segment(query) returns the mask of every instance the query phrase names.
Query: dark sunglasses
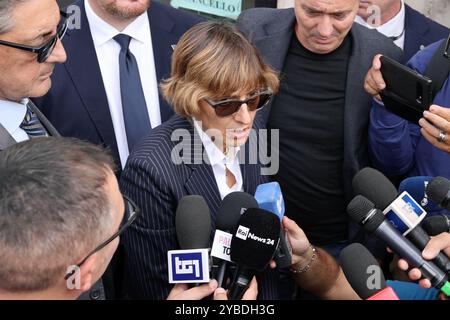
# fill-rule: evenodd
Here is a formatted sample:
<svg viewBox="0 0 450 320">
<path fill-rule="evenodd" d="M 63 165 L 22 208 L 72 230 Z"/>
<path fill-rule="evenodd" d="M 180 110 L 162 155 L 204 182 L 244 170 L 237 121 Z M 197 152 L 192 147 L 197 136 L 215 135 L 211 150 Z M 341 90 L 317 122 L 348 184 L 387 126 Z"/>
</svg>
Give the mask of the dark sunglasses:
<svg viewBox="0 0 450 320">
<path fill-rule="evenodd" d="M 258 110 L 265 106 L 269 101 L 273 94 L 273 92 L 269 87 L 252 95 L 248 98 L 244 100 L 232 99 L 228 99 L 217 101 L 213 101 L 208 98 L 203 99 L 215 110 L 216 115 L 220 117 L 224 117 L 229 116 L 235 113 L 240 109 L 243 104 L 247 104 L 249 111 L 253 111 Z"/>
<path fill-rule="evenodd" d="M 76 265 L 79 268 L 87 261 L 89 257 L 101 250 L 105 247 L 115 239 L 125 232 L 133 223 L 136 219 L 140 212 L 140 210 L 134 202 L 130 199 L 127 196 L 123 195 L 125 207 L 124 215 L 120 225 L 118 231 L 98 246 L 87 255 L 81 262 Z M 64 279 L 66 280 L 73 275 L 75 271 L 70 272 L 72 273 L 67 273 Z"/>
<path fill-rule="evenodd" d="M 30 52 L 37 54 L 37 62 L 41 63 L 45 62 L 51 54 L 57 43 L 58 39 L 62 40 L 67 30 L 68 24 L 68 19 L 69 15 L 67 13 L 60 11 L 61 19 L 57 27 L 57 31 L 55 35 L 49 41 L 49 42 L 39 47 L 33 47 L 25 45 L 0 40 L 0 45 L 2 45 Z"/>
<path fill-rule="evenodd" d="M 444 54 L 443 54 L 445 58 L 450 59 L 449 46 L 450 48 L 450 35 L 449 35 L 446 41 L 446 45 L 445 47 Z"/>
</svg>

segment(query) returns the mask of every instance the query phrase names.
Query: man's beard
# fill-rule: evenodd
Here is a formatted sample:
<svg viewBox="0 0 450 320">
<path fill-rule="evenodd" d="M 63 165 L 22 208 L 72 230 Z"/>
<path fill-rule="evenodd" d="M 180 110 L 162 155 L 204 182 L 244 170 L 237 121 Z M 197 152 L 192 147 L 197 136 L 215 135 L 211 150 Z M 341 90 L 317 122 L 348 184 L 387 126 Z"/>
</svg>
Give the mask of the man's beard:
<svg viewBox="0 0 450 320">
<path fill-rule="evenodd" d="M 150 5 L 150 0 L 145 1 L 145 0 L 141 1 L 143 2 L 147 2 L 147 3 L 141 6 L 133 8 L 127 8 L 122 6 L 118 6 L 116 0 L 115 0 L 105 5 L 104 4 L 104 9 L 110 14 L 113 16 L 123 19 L 130 19 L 135 18 L 147 11 Z"/>
</svg>

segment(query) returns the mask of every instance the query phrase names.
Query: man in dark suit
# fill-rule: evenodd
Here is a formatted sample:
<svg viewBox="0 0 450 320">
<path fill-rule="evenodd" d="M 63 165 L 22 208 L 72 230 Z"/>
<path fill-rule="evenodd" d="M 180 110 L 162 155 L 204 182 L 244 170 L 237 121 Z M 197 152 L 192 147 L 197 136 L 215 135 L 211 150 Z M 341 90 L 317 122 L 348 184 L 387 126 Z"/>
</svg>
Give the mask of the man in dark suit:
<svg viewBox="0 0 450 320">
<path fill-rule="evenodd" d="M 375 28 L 380 32 L 393 40 L 395 44 L 404 50 L 403 62 L 407 62 L 417 52 L 430 44 L 447 37 L 449 29 L 426 17 L 406 4 L 401 0 L 363 0 L 360 4 L 356 21 L 370 28 Z"/>
<path fill-rule="evenodd" d="M 260 50 L 268 63 L 281 73 L 280 91 L 269 106 L 262 113 L 270 129 L 280 129 L 280 169 L 275 179 L 280 182 L 286 202 L 286 214 L 297 222 L 304 230 L 313 243 L 321 245 L 336 257 L 349 239 L 349 226 L 345 207 L 353 195 L 351 181 L 356 172 L 370 164 L 367 149 L 367 131 L 371 101 L 363 89 L 365 72 L 370 68 L 372 56 L 381 51 L 397 59 L 401 58 L 401 52 L 391 41 L 382 35 L 354 23 L 359 1 L 355 0 L 350 1 L 296 0 L 294 9 L 269 9 L 261 8 L 244 11 L 238 19 L 238 26 Z"/>
<path fill-rule="evenodd" d="M 18 4 L 14 1 L 7 1 L 0 10 L 0 151 L 19 142 L 38 136 L 58 136 L 57 132 L 48 120 L 40 112 L 28 98 L 42 96 L 49 90 L 51 83 L 50 76 L 57 63 L 63 63 L 66 59 L 66 54 L 60 41 L 66 28 L 65 19 L 60 16 L 56 2 L 52 0 L 40 1 L 36 0 Z M 33 51 L 29 47 L 40 48 Z"/>
<path fill-rule="evenodd" d="M 75 137 L 108 147 L 112 152 L 120 171 L 125 164 L 131 149 L 149 130 L 170 118 L 173 112 L 166 102 L 159 97 L 158 82 L 170 73 L 170 63 L 173 47 L 183 33 L 200 19 L 156 2 L 144 1 L 131 1 L 79 0 L 73 4 L 78 7 L 69 6 L 68 11 L 80 12 L 80 27 L 68 30 L 64 44 L 69 57 L 67 62 L 55 69 L 53 77 L 54 84 L 46 96 L 36 101 L 37 104 L 62 135 Z M 128 75 L 124 73 L 121 53 L 126 52 L 127 64 L 134 61 L 135 71 Z M 128 50 L 122 46 L 118 35 L 127 39 Z"/>
</svg>

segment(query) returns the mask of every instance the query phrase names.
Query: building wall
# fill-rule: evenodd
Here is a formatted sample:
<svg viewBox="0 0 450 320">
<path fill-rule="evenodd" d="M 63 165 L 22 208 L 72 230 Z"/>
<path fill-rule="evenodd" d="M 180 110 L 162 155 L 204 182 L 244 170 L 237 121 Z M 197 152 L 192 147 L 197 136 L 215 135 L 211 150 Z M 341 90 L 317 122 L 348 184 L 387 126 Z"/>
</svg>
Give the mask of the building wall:
<svg viewBox="0 0 450 320">
<path fill-rule="evenodd" d="M 412 7 L 421 12 L 428 17 L 450 28 L 450 0 L 406 0 L 406 2 Z"/>
</svg>

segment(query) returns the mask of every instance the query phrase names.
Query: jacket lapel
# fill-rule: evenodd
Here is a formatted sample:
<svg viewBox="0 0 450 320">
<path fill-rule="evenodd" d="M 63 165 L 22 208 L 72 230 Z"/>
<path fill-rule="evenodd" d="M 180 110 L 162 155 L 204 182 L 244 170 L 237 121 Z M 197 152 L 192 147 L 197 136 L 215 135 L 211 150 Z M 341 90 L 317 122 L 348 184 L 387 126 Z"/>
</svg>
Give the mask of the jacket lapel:
<svg viewBox="0 0 450 320">
<path fill-rule="evenodd" d="M 195 132 L 194 128 L 190 121 L 184 119 L 180 126 L 177 126 L 178 129 L 185 129 L 189 131 L 191 139 L 191 155 L 188 163 L 184 163 L 185 167 L 190 171 L 184 185 L 187 194 L 194 195 L 199 195 L 203 197 L 207 203 L 211 211 L 212 227 L 215 227 L 215 221 L 216 213 L 221 203 L 221 197 L 218 189 L 213 171 L 211 165 L 207 164 L 203 158 L 204 153 L 206 158 L 207 156 L 199 135 Z"/>
<path fill-rule="evenodd" d="M 272 68 L 281 73 L 284 65 L 284 63 L 294 30 L 293 26 L 295 22 L 295 16 L 293 8 L 291 13 L 286 21 L 277 21 L 277 23 L 282 23 L 283 25 L 273 26 L 269 24 L 264 26 L 264 28 L 266 35 L 259 38 L 252 39 L 252 41 L 259 50 L 264 53 L 265 62 L 269 64 Z M 272 99 L 266 107 L 261 111 L 261 115 L 266 123 L 269 117 L 272 104 L 274 99 Z M 274 29 L 277 31 L 270 31 Z"/>
<path fill-rule="evenodd" d="M 29 104 L 27 104 L 31 111 L 35 113 L 41 123 L 47 131 L 47 133 L 51 136 L 56 137 L 60 137 L 59 133 L 50 122 L 44 115 L 35 105 L 30 99 L 28 103 Z"/>
<path fill-rule="evenodd" d="M 14 139 L 4 127 L 0 124 L 0 151 L 4 150 L 9 147 L 17 143 Z"/>
<path fill-rule="evenodd" d="M 165 78 L 169 77 L 171 69 L 171 59 L 173 51 L 172 45 L 177 44 L 178 38 L 174 31 L 175 24 L 165 11 L 161 10 L 158 3 L 152 3 L 151 7 L 148 13 L 150 24 L 153 51 L 158 84 Z M 168 105 L 163 97 L 159 94 L 161 117 L 162 122 L 167 121 L 173 114 L 172 108 Z"/>
<path fill-rule="evenodd" d="M 422 19 L 421 15 L 417 16 L 412 16 L 415 14 L 409 6 L 405 4 L 405 30 L 404 53 L 405 59 L 414 55 L 426 41 L 424 41 L 429 28 L 427 23 L 418 23 L 418 19 Z M 404 61 L 405 63 L 408 61 Z"/>
<path fill-rule="evenodd" d="M 64 65 L 72 80 L 73 84 L 76 88 L 86 109 L 99 133 L 103 141 L 117 154 L 118 150 L 108 103 L 99 65 L 85 10 L 84 1 L 78 1 L 81 13 L 81 28 L 78 30 L 68 30 L 64 44 L 68 56 L 68 60 Z"/>
</svg>

